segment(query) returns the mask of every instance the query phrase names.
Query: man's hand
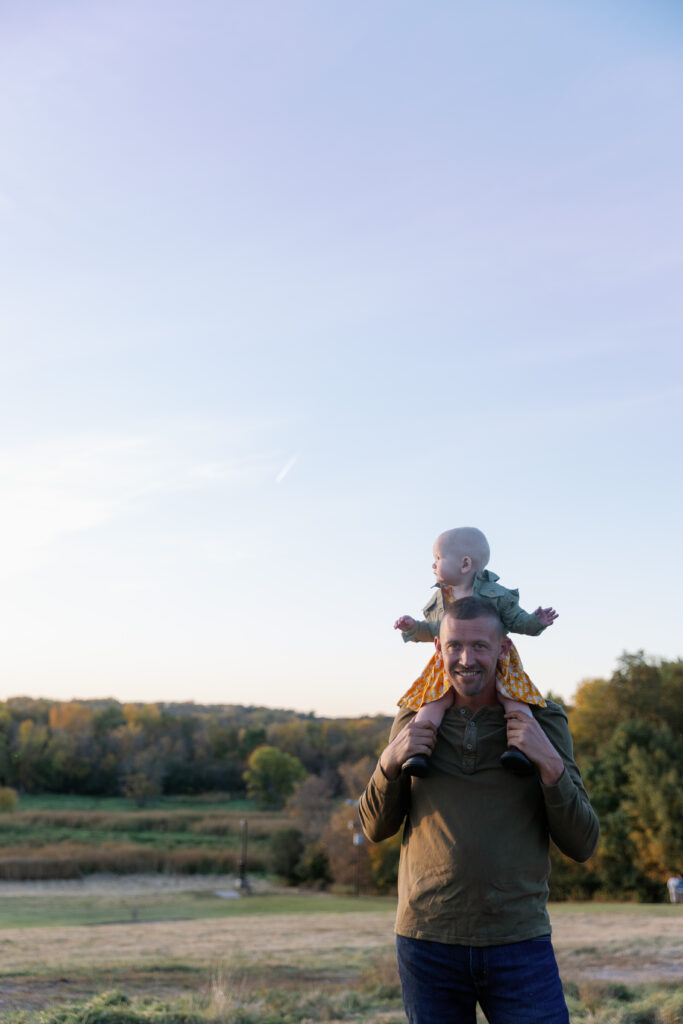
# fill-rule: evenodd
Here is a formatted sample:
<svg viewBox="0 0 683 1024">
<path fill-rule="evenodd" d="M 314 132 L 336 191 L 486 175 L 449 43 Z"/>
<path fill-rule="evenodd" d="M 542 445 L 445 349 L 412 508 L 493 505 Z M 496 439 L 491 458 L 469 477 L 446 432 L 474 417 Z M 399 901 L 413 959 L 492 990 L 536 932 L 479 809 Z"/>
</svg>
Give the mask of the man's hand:
<svg viewBox="0 0 683 1024">
<path fill-rule="evenodd" d="M 544 627 L 550 626 L 558 618 L 558 614 L 552 607 L 542 608 L 540 606 L 532 613 L 537 617 Z"/>
<path fill-rule="evenodd" d="M 416 625 L 416 620 L 407 614 L 398 618 L 393 627 L 403 632 L 413 629 Z"/>
<path fill-rule="evenodd" d="M 508 744 L 519 749 L 538 767 L 542 783 L 548 786 L 558 782 L 564 771 L 564 764 L 560 756 L 535 718 L 520 712 L 510 712 L 505 715 L 507 722 L 507 734 Z"/>
<path fill-rule="evenodd" d="M 397 779 L 403 764 L 410 757 L 419 754 L 427 756 L 431 754 L 436 741 L 437 730 L 433 723 L 426 721 L 420 724 L 413 718 L 396 736 L 392 742 L 385 748 L 380 757 L 380 766 L 385 776 L 391 780 Z"/>
</svg>

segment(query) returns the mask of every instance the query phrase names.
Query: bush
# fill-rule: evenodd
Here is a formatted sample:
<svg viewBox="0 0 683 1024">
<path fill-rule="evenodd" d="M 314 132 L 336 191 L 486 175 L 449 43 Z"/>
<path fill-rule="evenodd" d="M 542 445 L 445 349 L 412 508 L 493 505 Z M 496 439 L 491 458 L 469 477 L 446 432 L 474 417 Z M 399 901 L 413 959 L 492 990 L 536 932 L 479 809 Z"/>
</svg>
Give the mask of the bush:
<svg viewBox="0 0 683 1024">
<path fill-rule="evenodd" d="M 309 883 L 323 889 L 333 880 L 328 859 L 324 850 L 318 843 L 304 844 L 302 833 L 296 828 L 287 828 L 275 833 L 272 837 L 270 851 L 270 869 L 293 886 L 302 883 Z"/>
<path fill-rule="evenodd" d="M 124 797 L 135 802 L 136 806 L 141 807 L 145 806 L 147 802 L 158 799 L 162 791 L 162 787 L 158 781 L 150 777 L 143 771 L 129 773 L 125 778 L 122 787 L 122 793 Z"/>
<path fill-rule="evenodd" d="M 306 847 L 298 866 L 298 872 L 302 882 L 321 889 L 326 888 L 333 880 L 328 857 L 321 845 L 313 842 Z"/>
<path fill-rule="evenodd" d="M 18 795 L 16 790 L 11 787 L 0 787 L 0 813 L 8 813 L 14 811 L 18 802 Z"/>
<path fill-rule="evenodd" d="M 392 837 L 378 844 L 369 847 L 369 855 L 373 878 L 377 891 L 381 893 L 386 893 L 395 891 L 397 885 L 399 861 L 402 842 L 402 831 Z"/>
<path fill-rule="evenodd" d="M 297 828 L 287 828 L 275 833 L 271 839 L 269 863 L 272 871 L 292 885 L 296 885 L 300 879 L 298 868 L 299 863 L 304 851 L 304 845 L 301 833 Z"/>
</svg>

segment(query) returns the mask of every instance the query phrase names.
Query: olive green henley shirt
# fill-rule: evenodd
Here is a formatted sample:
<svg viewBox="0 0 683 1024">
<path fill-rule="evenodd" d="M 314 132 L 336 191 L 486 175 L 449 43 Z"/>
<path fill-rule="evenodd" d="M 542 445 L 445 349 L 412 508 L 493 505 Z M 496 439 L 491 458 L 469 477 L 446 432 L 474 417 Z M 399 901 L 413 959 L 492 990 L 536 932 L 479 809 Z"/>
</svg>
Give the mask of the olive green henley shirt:
<svg viewBox="0 0 683 1024">
<path fill-rule="evenodd" d="M 387 779 L 378 764 L 358 806 L 366 838 L 378 843 L 404 827 L 399 869 L 396 934 L 419 939 L 476 946 L 507 944 L 551 933 L 547 909 L 550 837 L 567 856 L 582 862 L 594 852 L 600 829 L 575 763 L 566 715 L 560 706 L 549 701 L 546 708 L 533 708 L 534 715 L 562 759 L 566 769 L 556 784 L 544 787 L 537 776 L 520 777 L 506 771 L 498 761 L 506 746 L 506 724 L 502 706 L 483 707 L 473 714 L 468 708 L 455 706 L 446 711 L 430 761 L 432 773 L 428 779 L 409 778 L 402 774 L 394 781 Z M 392 725 L 391 740 L 412 717 L 413 712 L 403 708 Z"/>
</svg>

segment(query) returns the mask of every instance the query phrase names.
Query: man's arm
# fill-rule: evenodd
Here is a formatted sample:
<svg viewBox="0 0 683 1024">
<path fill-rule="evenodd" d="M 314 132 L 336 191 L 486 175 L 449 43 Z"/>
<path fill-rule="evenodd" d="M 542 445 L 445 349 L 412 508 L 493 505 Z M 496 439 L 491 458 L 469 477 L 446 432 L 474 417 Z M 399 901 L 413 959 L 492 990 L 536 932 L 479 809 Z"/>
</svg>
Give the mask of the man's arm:
<svg viewBox="0 0 683 1024">
<path fill-rule="evenodd" d="M 412 712 L 405 708 L 400 712 L 393 724 L 388 745 L 382 752 L 377 766 L 359 802 L 359 814 L 363 832 L 370 841 L 378 842 L 396 833 L 402 825 L 409 808 L 410 790 L 410 779 L 401 773 L 401 767 L 405 760 L 416 754 L 431 755 L 436 739 L 436 729 L 429 721 L 418 725 Z"/>
<path fill-rule="evenodd" d="M 538 719 L 513 712 L 508 717 L 508 742 L 516 746 L 532 760 L 539 770 L 550 836 L 562 852 L 576 861 L 583 862 L 594 853 L 599 835 L 599 824 L 583 784 L 579 770 L 573 758 L 573 747 L 566 715 L 559 706 L 549 703 L 546 709 L 537 711 Z"/>
</svg>

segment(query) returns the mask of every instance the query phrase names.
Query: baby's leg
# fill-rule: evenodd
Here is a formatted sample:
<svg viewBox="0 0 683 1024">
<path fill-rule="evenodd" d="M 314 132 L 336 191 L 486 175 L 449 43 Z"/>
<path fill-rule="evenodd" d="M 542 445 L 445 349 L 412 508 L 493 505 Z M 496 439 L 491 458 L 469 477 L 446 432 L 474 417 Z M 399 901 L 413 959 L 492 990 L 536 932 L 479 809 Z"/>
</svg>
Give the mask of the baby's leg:
<svg viewBox="0 0 683 1024">
<path fill-rule="evenodd" d="M 499 691 L 497 691 L 497 697 L 504 707 L 506 713 L 516 712 L 520 712 L 530 717 L 533 717 L 530 706 L 525 703 L 508 697 Z"/>
<path fill-rule="evenodd" d="M 430 722 L 438 730 L 446 710 L 454 703 L 454 694 L 451 687 L 443 696 L 436 700 L 423 704 L 416 713 L 415 720 L 420 723 Z M 423 778 L 429 774 L 429 763 L 425 755 L 417 754 L 410 757 L 402 766 L 404 772 L 408 775 Z"/>
<path fill-rule="evenodd" d="M 501 756 L 500 761 L 507 770 L 519 775 L 526 775 L 533 774 L 535 770 L 531 761 L 517 747 L 510 746 Z M 506 713 L 517 712 L 529 717 L 533 717 L 530 706 L 520 701 L 509 698 L 499 691 L 497 692 L 498 699 L 503 705 Z"/>
<path fill-rule="evenodd" d="M 446 710 L 451 707 L 454 701 L 454 694 L 451 687 L 444 695 L 436 700 L 423 704 L 419 709 L 416 715 L 416 721 L 419 723 L 430 722 L 438 729 L 441 723 Z M 512 705 L 519 702 L 511 701 Z"/>
</svg>

